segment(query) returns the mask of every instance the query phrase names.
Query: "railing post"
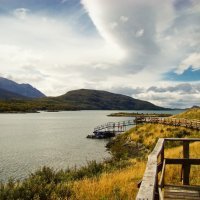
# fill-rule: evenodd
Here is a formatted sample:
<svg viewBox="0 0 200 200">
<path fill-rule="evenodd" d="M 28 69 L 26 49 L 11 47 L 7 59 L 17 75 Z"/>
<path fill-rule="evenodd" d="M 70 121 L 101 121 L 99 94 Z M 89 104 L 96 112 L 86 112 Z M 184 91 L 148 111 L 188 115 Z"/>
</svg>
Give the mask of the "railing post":
<svg viewBox="0 0 200 200">
<path fill-rule="evenodd" d="M 160 199 L 159 192 L 159 183 L 158 174 L 157 172 L 156 179 L 156 187 L 154 200 L 159 200 Z M 164 142 L 163 145 L 161 149 L 160 156 L 160 162 L 163 170 L 164 156 Z"/>
<path fill-rule="evenodd" d="M 190 166 L 188 162 L 186 161 L 183 165 L 182 167 L 183 171 L 183 185 L 189 185 L 189 180 L 190 170 Z M 188 159 L 189 159 L 189 141 L 183 141 L 183 158 Z"/>
<path fill-rule="evenodd" d="M 156 174 L 156 180 L 155 189 L 155 193 L 154 200 L 159 200 L 159 194 L 158 181 L 159 181 L 158 178 L 158 174 Z"/>
<path fill-rule="evenodd" d="M 163 165 L 164 159 L 164 147 L 165 143 L 164 142 L 163 147 L 161 153 L 161 161 Z"/>
</svg>

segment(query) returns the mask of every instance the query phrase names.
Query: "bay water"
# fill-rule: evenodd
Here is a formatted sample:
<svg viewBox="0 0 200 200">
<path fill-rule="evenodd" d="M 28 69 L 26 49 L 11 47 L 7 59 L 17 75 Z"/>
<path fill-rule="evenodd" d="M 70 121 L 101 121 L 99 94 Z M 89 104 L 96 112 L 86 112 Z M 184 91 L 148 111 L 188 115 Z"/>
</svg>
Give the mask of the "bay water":
<svg viewBox="0 0 200 200">
<path fill-rule="evenodd" d="M 94 127 L 109 122 L 115 122 L 132 119 L 127 117 L 107 117 L 108 114 L 119 111 L 66 111 L 64 112 L 45 112 L 21 114 L 0 114 L 0 181 L 5 182 L 11 177 L 15 179 L 22 179 L 26 177 L 31 173 L 43 166 L 53 167 L 55 169 L 65 169 L 69 167 L 82 166 L 92 160 L 101 161 L 111 156 L 106 150 L 105 146 L 108 140 L 95 140 L 86 138 L 87 134 L 92 134 Z M 181 112 L 180 110 L 175 110 L 171 111 L 124 111 L 127 112 L 152 113 L 170 113 L 175 114 Z"/>
</svg>

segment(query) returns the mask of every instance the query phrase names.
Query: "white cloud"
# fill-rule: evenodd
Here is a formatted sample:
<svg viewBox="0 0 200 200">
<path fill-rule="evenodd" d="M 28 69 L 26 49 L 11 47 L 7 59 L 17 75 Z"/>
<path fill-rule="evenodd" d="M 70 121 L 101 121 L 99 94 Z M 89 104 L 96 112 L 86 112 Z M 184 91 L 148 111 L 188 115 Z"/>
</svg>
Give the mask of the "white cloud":
<svg viewBox="0 0 200 200">
<path fill-rule="evenodd" d="M 174 108 L 180 108 L 193 107 L 191 106 L 196 105 L 200 106 L 200 83 L 192 84 L 186 83 L 188 84 L 182 83 L 184 84 L 178 84 L 170 83 L 172 84 L 167 83 L 164 84 L 159 84 L 163 86 L 158 87 L 156 86 L 148 87 L 150 86 L 142 87 L 137 87 L 129 85 L 128 88 L 126 85 L 122 85 L 117 87 L 112 87 L 108 90 L 112 91 L 126 95 L 132 96 L 133 98 L 140 99 L 152 102 L 153 103 L 160 106 Z"/>
<path fill-rule="evenodd" d="M 169 58 L 164 55 L 169 52 L 165 52 L 165 45 L 160 37 L 164 32 L 169 27 L 172 22 L 173 16 L 175 17 L 174 10 L 172 4 L 168 1 L 164 1 L 161 5 L 159 0 L 152 0 L 148 1 L 144 0 L 141 1 L 137 0 L 130 1 L 128 0 L 122 1 L 116 0 L 118 1 L 113 0 L 109 1 L 103 0 L 91 1 L 93 0 L 82 0 L 83 3 L 100 34 L 108 41 L 114 43 L 124 50 L 126 53 L 125 61 L 120 64 L 124 68 L 129 68 L 128 71 L 137 72 L 144 68 L 153 67 L 157 67 L 160 72 L 165 71 L 164 66 L 166 66 L 163 62 L 163 56 L 165 61 Z M 120 19 L 127 22 L 117 26 L 117 30 L 108 28 L 108 24 L 110 24 L 110 21 L 114 21 L 118 22 L 119 18 Z M 136 38 L 133 38 L 133 33 L 135 33 Z M 146 34 L 144 36 L 144 29 Z M 124 12 L 127 15 L 123 15 Z M 140 37 L 140 40 L 137 39 Z"/>
<path fill-rule="evenodd" d="M 158 86 L 134 88 L 128 87 L 122 88 L 124 87 L 118 88 L 113 88 L 114 91 L 129 95 L 133 97 L 134 98 L 142 99 L 148 101 L 149 101 L 157 105 L 165 107 L 178 108 L 188 108 L 194 106 L 192 105 L 196 105 L 200 106 L 200 83 L 192 84 L 187 83 L 184 83 L 180 84 L 175 84 L 177 85 L 171 84 L 166 84 L 168 85 L 158 87 Z"/>
<path fill-rule="evenodd" d="M 148 93 L 142 93 L 134 96 L 139 99 L 143 99 L 147 101 L 149 101 L 157 105 L 165 107 L 176 108 L 188 108 L 194 106 L 192 105 L 196 105 L 200 106 L 199 102 L 200 96 L 199 94 L 184 94 L 168 92 L 162 93 L 150 92 L 146 92 Z"/>
<path fill-rule="evenodd" d="M 0 23 L 1 27 L 0 32 L 0 59 L 1 61 L 0 66 L 1 72 L 5 77 L 10 75 L 20 82 L 28 82 L 36 86 L 48 95 L 58 95 L 75 88 L 84 87 L 84 83 L 87 83 L 89 77 L 84 78 L 88 71 L 99 68 L 107 69 L 118 63 L 123 55 L 123 52 L 120 51 L 100 38 L 95 36 L 88 39 L 88 37 L 80 34 L 75 30 L 71 28 L 70 22 L 45 15 L 33 15 L 33 14 L 24 20 L 19 20 L 19 18 L 7 16 L 0 16 Z M 68 81 L 68 74 L 76 75 Z M 59 89 L 55 90 L 53 88 L 59 84 Z M 63 80 L 63 87 L 60 86 L 60 80 Z M 47 88 L 45 82 L 50 83 Z M 29 68 L 32 71 L 24 70 Z"/>
<path fill-rule="evenodd" d="M 24 20 L 27 16 L 27 14 L 28 14 L 30 10 L 25 8 L 18 8 L 13 11 L 14 16 L 20 19 Z"/>
<path fill-rule="evenodd" d="M 130 19 L 126 16 L 121 16 L 120 19 L 121 22 L 125 23 Z"/>
<path fill-rule="evenodd" d="M 195 70 L 200 69 L 200 53 L 193 53 L 191 54 L 190 54 L 187 58 L 182 61 L 179 67 L 176 71 L 178 74 L 182 74 L 188 67 L 189 66 L 193 66 L 191 67 Z"/>
<path fill-rule="evenodd" d="M 141 30 L 138 30 L 135 34 L 136 37 L 142 37 L 144 33 L 144 29 L 139 29 Z"/>
<path fill-rule="evenodd" d="M 70 0 L 61 0 L 61 3 L 65 3 Z"/>
<path fill-rule="evenodd" d="M 20 8 L 10 11 L 11 15 L 0 15 L 0 61 L 1 74 L 5 76 L 12 76 L 16 80 L 20 82 L 28 82 L 41 90 L 48 95 L 58 95 L 64 93 L 68 90 L 82 88 L 91 88 L 108 90 L 112 91 L 113 88 L 122 88 L 121 92 L 134 87 L 134 91 L 138 90 L 142 88 L 143 92 L 138 93 L 138 97 L 145 98 L 161 105 L 173 105 L 168 101 L 161 100 L 156 100 L 156 95 L 167 96 L 167 94 L 177 100 L 187 96 L 179 91 L 177 95 L 172 91 L 162 81 L 163 74 L 175 69 L 177 73 L 181 73 L 192 64 L 194 70 L 199 69 L 200 41 L 200 16 L 199 12 L 200 8 L 200 4 L 198 0 L 189 1 L 187 4 L 177 0 L 170 1 L 150 0 L 82 0 L 82 4 L 85 9 L 81 9 L 80 12 L 68 15 L 70 12 L 56 14 L 56 6 L 48 13 L 48 7 L 36 10 L 32 9 Z M 85 34 L 81 30 L 88 23 L 91 27 L 94 23 L 93 29 L 95 33 Z M 157 85 L 168 89 L 164 92 L 160 92 L 153 90 L 148 90 L 148 87 Z M 65 10 L 64 3 L 68 0 L 61 0 L 57 3 Z M 73 10 L 80 8 L 79 1 Z M 87 13 L 92 21 L 86 20 Z M 198 98 L 198 94 L 194 94 L 194 99 Z"/>
<path fill-rule="evenodd" d="M 112 22 L 110 25 L 111 29 L 115 29 L 118 25 L 118 23 L 116 22 Z"/>
<path fill-rule="evenodd" d="M 106 0 L 81 0 L 99 32 L 107 41 L 114 43 L 126 52 L 125 60 L 121 64 L 123 69 L 135 73 L 144 69 L 148 70 L 152 68 L 156 69 L 159 74 L 165 73 L 178 67 L 188 54 L 194 53 L 198 53 L 199 49 L 200 41 L 199 35 L 200 27 L 199 21 L 200 17 L 198 10 L 200 4 L 196 1 L 184 7 L 184 9 L 177 7 L 174 4 L 178 1 L 162 1 L 162 3 L 158 0 L 131 0 L 133 1 L 125 0 L 124 1 L 118 0 L 110 0 L 109 2 Z M 109 27 L 111 21 L 115 21 L 118 25 L 111 29 Z M 118 22 L 119 19 L 127 23 L 119 24 Z M 135 36 L 133 39 L 133 32 Z"/>
</svg>

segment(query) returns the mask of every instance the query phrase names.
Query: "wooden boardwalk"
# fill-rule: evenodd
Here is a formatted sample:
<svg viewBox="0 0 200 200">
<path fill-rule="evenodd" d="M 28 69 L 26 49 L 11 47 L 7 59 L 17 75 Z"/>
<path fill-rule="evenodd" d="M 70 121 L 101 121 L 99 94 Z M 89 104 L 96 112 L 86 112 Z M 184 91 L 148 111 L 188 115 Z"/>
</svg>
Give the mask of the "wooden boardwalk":
<svg viewBox="0 0 200 200">
<path fill-rule="evenodd" d="M 166 199 L 189 199 L 200 200 L 200 186 L 190 186 L 190 177 L 189 179 L 191 165 L 200 165 L 200 159 L 189 158 L 189 142 L 200 142 L 200 138 L 160 138 L 151 154 L 149 155 L 147 164 L 145 172 L 140 187 L 139 191 L 136 198 L 138 200 L 153 200 L 157 199 L 161 200 Z M 166 165 L 172 165 L 182 165 L 182 180 L 183 186 L 171 185 L 165 185 L 165 173 Z M 183 158 L 165 158 L 164 151 L 164 145 L 166 141 L 174 142 L 178 141 L 182 142 L 183 146 Z"/>
<path fill-rule="evenodd" d="M 190 120 L 181 118 L 177 118 L 167 117 L 166 118 L 160 117 L 140 117 L 136 118 L 136 123 L 155 123 L 168 125 L 175 126 L 179 126 L 193 129 L 200 130 L 200 120 Z"/>
<path fill-rule="evenodd" d="M 117 122 L 109 122 L 105 124 L 98 126 L 94 128 L 94 132 L 105 131 L 120 132 L 121 132 L 125 131 L 127 126 L 131 126 L 136 125 L 137 121 L 136 123 L 136 119 L 132 119 L 134 120 L 129 120 Z"/>
<path fill-rule="evenodd" d="M 94 128 L 94 133 L 102 131 L 121 132 L 122 132 L 126 131 L 126 127 L 129 126 L 131 126 L 143 123 L 147 123 L 162 124 L 174 126 L 179 126 L 193 129 L 200 130 L 200 120 L 191 120 L 174 118 L 154 117 L 135 117 L 137 118 L 133 118 L 133 120 L 129 120 L 117 122 L 111 122 L 101 125 L 98 126 Z"/>
<path fill-rule="evenodd" d="M 164 189 L 164 199 L 167 200 L 175 200 L 175 199 L 179 200 L 183 199 L 184 200 L 200 200 L 200 187 L 194 186 L 182 186 L 170 185 L 166 185 Z"/>
</svg>

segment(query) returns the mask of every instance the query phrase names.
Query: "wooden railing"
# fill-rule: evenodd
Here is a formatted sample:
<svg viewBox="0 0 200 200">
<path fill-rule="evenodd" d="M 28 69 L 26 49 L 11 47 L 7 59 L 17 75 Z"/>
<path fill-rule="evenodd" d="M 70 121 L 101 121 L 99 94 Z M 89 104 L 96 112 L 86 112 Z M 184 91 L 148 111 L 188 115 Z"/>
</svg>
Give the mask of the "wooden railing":
<svg viewBox="0 0 200 200">
<path fill-rule="evenodd" d="M 192 120 L 181 118 L 177 118 L 165 117 L 167 118 L 159 117 L 138 117 L 137 119 L 136 117 L 136 122 L 139 123 L 154 123 L 163 124 L 167 125 L 178 126 L 200 130 L 200 120 Z"/>
<path fill-rule="evenodd" d="M 167 125 L 178 126 L 200 130 L 200 120 L 191 120 L 178 118 L 160 117 L 137 117 L 132 120 L 129 120 L 117 122 L 109 122 L 105 124 L 100 125 L 94 128 L 94 132 L 97 132 L 103 130 L 108 130 L 113 131 L 117 130 L 120 132 L 121 129 L 121 132 L 125 130 L 124 128 L 127 126 L 138 125 L 136 124 L 145 123 L 154 123 L 163 124 Z"/>
<path fill-rule="evenodd" d="M 200 138 L 160 138 L 151 154 L 148 156 L 148 160 L 145 172 L 136 199 L 139 200 L 146 200 L 163 199 L 163 195 L 162 190 L 165 186 L 164 177 L 165 179 L 165 168 L 166 164 L 177 164 L 182 165 L 183 173 L 182 172 L 183 180 L 183 185 L 189 185 L 189 181 L 190 167 L 192 165 L 200 165 L 200 159 L 190 159 L 189 156 L 189 143 L 192 142 L 196 142 L 196 141 L 200 142 Z M 182 159 L 176 158 L 175 159 L 169 158 L 165 158 L 164 153 L 164 145 L 166 141 L 170 141 L 172 142 L 177 141 L 181 141 L 183 144 L 183 157 Z M 158 180 L 158 175 L 161 171 L 160 180 Z"/>
<path fill-rule="evenodd" d="M 134 118 L 133 120 L 129 120 L 117 122 L 109 122 L 105 124 L 100 125 L 94 128 L 94 132 L 96 131 L 100 131 L 106 129 L 111 130 L 115 130 L 115 128 L 119 129 L 123 127 L 134 125 L 136 125 L 136 122 Z"/>
</svg>

